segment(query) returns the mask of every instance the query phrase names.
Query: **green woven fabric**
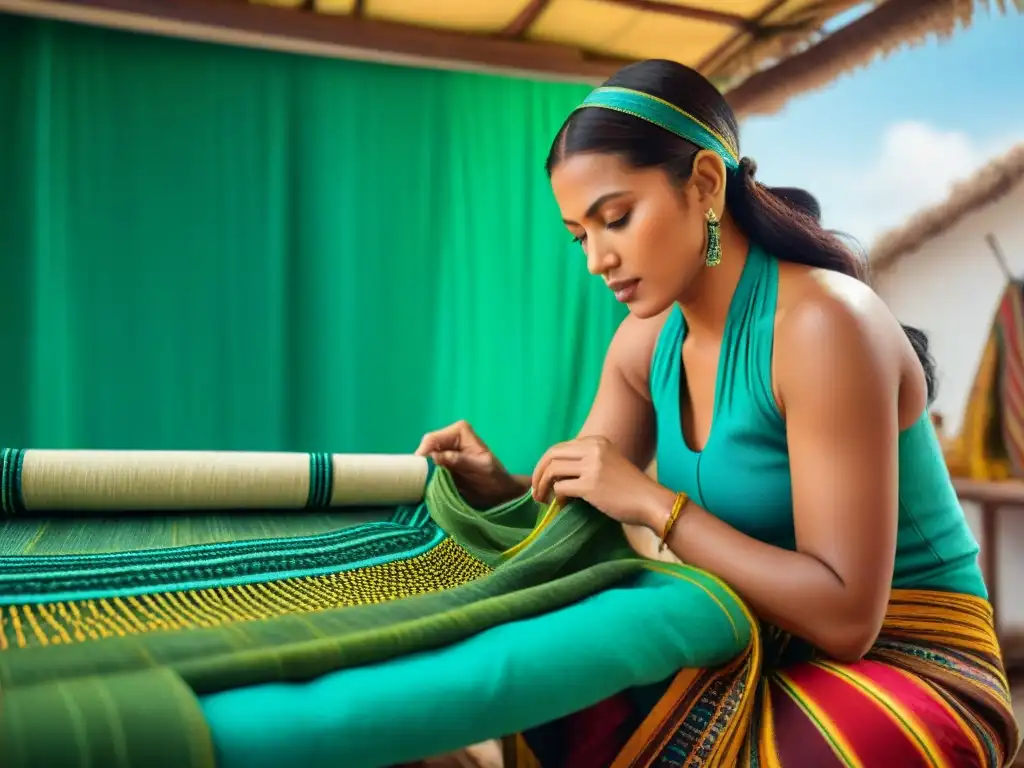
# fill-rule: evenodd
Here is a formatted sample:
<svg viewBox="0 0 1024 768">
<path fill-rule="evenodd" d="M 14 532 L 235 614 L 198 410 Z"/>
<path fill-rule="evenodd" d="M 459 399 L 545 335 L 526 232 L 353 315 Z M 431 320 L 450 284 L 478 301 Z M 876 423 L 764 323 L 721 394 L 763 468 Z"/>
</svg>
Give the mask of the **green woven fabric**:
<svg viewBox="0 0 1024 768">
<path fill-rule="evenodd" d="M 330 671 L 449 644 L 497 624 L 541 613 L 580 599 L 642 570 L 644 562 L 632 556 L 618 525 L 584 504 L 569 504 L 517 555 L 504 561 L 501 553 L 530 534 L 544 510 L 527 497 L 482 514 L 471 510 L 459 499 L 448 473 L 439 470 L 428 485 L 426 504 L 435 521 L 458 542 L 494 569 L 490 574 L 457 588 L 375 605 L 343 608 L 258 621 L 234 623 L 224 628 L 148 633 L 74 644 L 0 651 L 0 685 L 4 693 L 4 715 L 0 728 L 0 754 L 11 756 L 5 766 L 33 766 L 59 742 L 92 764 L 108 766 L 213 766 L 213 749 L 195 696 L 264 682 L 309 679 Z M 155 740 L 150 725 L 156 715 L 167 724 Z M 141 741 L 133 736 L 147 732 L 152 737 Z"/>
<path fill-rule="evenodd" d="M 302 511 L 286 510 L 277 512 L 263 511 L 144 515 L 119 515 L 115 524 L 97 520 L 97 514 L 87 517 L 19 518 L 0 524 L 0 556 L 88 554 L 111 553 L 132 549 L 139 550 L 274 538 L 315 535 L 388 519 L 395 510 L 389 508 Z"/>
</svg>

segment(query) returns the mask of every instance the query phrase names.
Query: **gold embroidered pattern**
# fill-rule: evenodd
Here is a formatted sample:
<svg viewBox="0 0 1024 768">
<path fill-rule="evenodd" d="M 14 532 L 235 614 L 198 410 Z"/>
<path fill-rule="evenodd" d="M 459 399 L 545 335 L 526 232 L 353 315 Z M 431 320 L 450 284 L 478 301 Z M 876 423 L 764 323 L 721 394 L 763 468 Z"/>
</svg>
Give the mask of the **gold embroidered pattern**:
<svg viewBox="0 0 1024 768">
<path fill-rule="evenodd" d="M 17 605 L 0 607 L 0 652 L 11 649 L 77 643 L 142 633 L 222 626 L 236 622 L 263 620 L 290 614 L 301 614 L 342 607 L 372 604 L 453 588 L 487 575 L 492 570 L 453 541 L 448 538 L 419 556 L 337 573 L 250 584 L 99 599 Z"/>
</svg>

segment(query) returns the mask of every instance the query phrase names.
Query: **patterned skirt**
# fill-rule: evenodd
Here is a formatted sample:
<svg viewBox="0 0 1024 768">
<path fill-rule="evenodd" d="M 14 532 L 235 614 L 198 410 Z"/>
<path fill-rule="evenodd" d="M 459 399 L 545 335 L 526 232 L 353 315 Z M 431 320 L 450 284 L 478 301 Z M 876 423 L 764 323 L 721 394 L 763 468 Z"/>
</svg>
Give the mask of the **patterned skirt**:
<svg viewBox="0 0 1024 768">
<path fill-rule="evenodd" d="M 561 738 L 529 733 L 506 741 L 506 768 L 557 764 L 569 768 L 601 768 L 745 766 L 752 768 L 874 768 L 889 765 L 905 768 L 999 768 L 1011 765 L 1020 743 L 989 603 L 973 596 L 930 591 L 895 590 L 880 637 L 865 658 L 851 665 L 823 659 L 802 643 L 770 627 L 763 627 L 745 654 L 723 668 L 681 671 L 650 712 L 637 718 L 629 696 L 617 696 L 553 725 Z"/>
</svg>

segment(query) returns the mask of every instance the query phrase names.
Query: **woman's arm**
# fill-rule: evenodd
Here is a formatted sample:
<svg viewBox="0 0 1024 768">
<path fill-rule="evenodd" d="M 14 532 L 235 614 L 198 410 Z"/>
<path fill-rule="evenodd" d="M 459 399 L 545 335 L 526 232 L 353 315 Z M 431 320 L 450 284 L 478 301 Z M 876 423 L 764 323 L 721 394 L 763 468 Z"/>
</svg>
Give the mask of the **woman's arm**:
<svg viewBox="0 0 1024 768">
<path fill-rule="evenodd" d="M 685 508 L 666 543 L 684 561 L 714 573 L 730 583 L 764 619 L 806 639 L 838 660 L 858 660 L 876 640 L 888 602 L 894 566 L 898 503 L 898 400 L 902 357 L 889 327 L 893 322 L 867 310 L 860 312 L 838 298 L 825 295 L 803 300 L 778 325 L 776 344 L 776 379 L 785 412 L 790 456 L 797 551 L 788 551 L 748 537 L 692 503 Z M 658 486 L 647 500 L 649 527 L 661 533 L 675 494 Z"/>
<path fill-rule="evenodd" d="M 653 458 L 655 429 L 653 405 L 650 397 L 649 370 L 656 341 L 666 315 L 641 320 L 628 315 L 620 325 L 609 344 L 595 396 L 587 418 L 581 428 L 576 439 L 599 436 L 607 439 L 624 456 L 637 467 L 645 470 Z"/>
<path fill-rule="evenodd" d="M 575 439 L 600 437 L 606 439 L 625 457 L 638 468 L 646 470 L 653 458 L 655 425 L 653 406 L 649 392 L 649 369 L 657 337 L 664 322 L 665 315 L 643 320 L 628 315 L 622 322 L 613 337 L 606 354 L 596 393 L 587 417 Z M 516 481 L 523 484 L 524 490 L 532 488 L 536 473 L 532 476 L 515 475 Z M 550 489 L 540 491 L 534 487 L 535 496 L 541 501 L 550 501 L 552 496 Z"/>
</svg>

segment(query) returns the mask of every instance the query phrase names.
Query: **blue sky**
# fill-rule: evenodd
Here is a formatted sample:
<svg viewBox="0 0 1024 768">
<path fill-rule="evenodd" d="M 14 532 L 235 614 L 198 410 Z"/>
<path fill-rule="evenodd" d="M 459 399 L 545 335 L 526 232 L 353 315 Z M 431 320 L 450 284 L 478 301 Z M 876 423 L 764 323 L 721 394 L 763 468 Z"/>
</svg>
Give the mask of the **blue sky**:
<svg viewBox="0 0 1024 768">
<path fill-rule="evenodd" d="M 944 41 L 906 48 L 837 80 L 826 89 L 796 98 L 779 114 L 745 120 L 741 133 L 742 152 L 757 160 L 760 180 L 769 185 L 802 186 L 816 195 L 823 206 L 826 225 L 853 234 L 866 248 L 879 233 L 904 221 L 909 214 L 945 198 L 953 182 L 969 176 L 984 163 L 1024 139 L 1024 14 L 1003 15 L 979 13 L 973 26 Z"/>
</svg>

